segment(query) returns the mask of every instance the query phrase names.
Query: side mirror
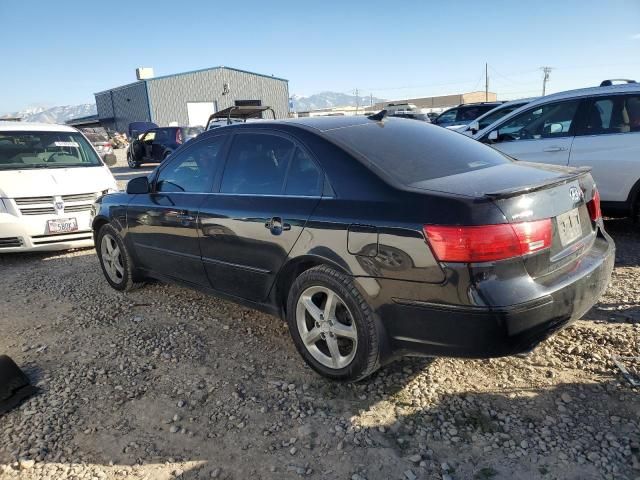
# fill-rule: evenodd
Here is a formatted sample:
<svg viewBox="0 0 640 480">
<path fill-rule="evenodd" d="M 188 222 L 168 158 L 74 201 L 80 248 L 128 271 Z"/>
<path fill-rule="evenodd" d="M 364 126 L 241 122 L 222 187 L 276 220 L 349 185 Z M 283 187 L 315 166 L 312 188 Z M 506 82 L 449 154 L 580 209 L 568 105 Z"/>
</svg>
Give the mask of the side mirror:
<svg viewBox="0 0 640 480">
<path fill-rule="evenodd" d="M 115 154 L 109 154 L 105 155 L 103 160 L 106 165 L 110 167 L 113 166 L 115 166 L 117 162 L 117 158 Z"/>
<path fill-rule="evenodd" d="M 480 129 L 480 126 L 478 121 L 473 121 L 469 126 L 469 130 L 471 130 L 473 134 L 477 133 Z"/>
<path fill-rule="evenodd" d="M 496 142 L 498 139 L 498 131 L 496 130 L 494 130 L 490 132 L 487 138 L 490 142 Z"/>
<path fill-rule="evenodd" d="M 131 179 L 127 184 L 126 191 L 129 194 L 146 194 L 150 192 L 150 185 L 147 176 L 142 176 Z"/>
</svg>

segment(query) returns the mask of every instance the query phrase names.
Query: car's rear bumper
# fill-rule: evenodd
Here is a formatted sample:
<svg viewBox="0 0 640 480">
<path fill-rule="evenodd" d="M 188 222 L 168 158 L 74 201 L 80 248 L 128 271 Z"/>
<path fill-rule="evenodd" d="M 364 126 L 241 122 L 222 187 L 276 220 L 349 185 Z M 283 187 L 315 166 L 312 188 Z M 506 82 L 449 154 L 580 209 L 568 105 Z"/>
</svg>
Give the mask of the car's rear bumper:
<svg viewBox="0 0 640 480">
<path fill-rule="evenodd" d="M 580 260 L 579 265 L 558 285 L 547 290 L 544 295 L 517 305 L 494 307 L 479 307 L 447 305 L 395 297 L 378 309 L 393 353 L 397 355 L 414 354 L 479 358 L 495 357 L 527 352 L 554 333 L 583 316 L 597 301 L 608 285 L 614 265 L 615 249 L 612 241 L 607 239 Z"/>
</svg>

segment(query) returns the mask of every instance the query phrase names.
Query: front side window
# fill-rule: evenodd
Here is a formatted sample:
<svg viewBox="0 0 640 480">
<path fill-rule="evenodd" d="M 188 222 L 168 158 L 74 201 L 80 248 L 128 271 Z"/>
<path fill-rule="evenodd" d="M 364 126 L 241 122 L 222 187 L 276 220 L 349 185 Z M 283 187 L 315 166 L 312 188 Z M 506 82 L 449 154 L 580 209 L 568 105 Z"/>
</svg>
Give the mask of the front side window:
<svg viewBox="0 0 640 480">
<path fill-rule="evenodd" d="M 443 113 L 436 119 L 436 123 L 438 124 L 443 123 L 448 123 L 455 122 L 457 114 L 458 114 L 458 109 L 452 109 Z"/>
<path fill-rule="evenodd" d="M 576 135 L 594 135 L 636 132 L 640 131 L 640 95 L 630 96 L 615 96 L 593 99 L 588 102 L 585 111 L 585 117 L 582 122 L 582 125 Z"/>
<path fill-rule="evenodd" d="M 243 194 L 281 194 L 286 174 L 295 146 L 292 142 L 282 137 L 268 134 L 240 134 L 235 137 L 229 153 L 222 180 L 220 191 L 224 193 Z"/>
<path fill-rule="evenodd" d="M 160 171 L 156 183 L 156 192 L 180 192 L 203 193 L 209 192 L 213 181 L 213 177 L 220 160 L 220 155 L 226 136 L 219 136 L 199 142 L 188 149 L 176 155 L 171 155 L 172 161 Z"/>
<path fill-rule="evenodd" d="M 520 114 L 509 120 L 498 128 L 498 141 L 510 141 L 565 137 L 570 136 L 572 123 L 578 106 L 579 100 L 551 103 L 536 107 Z"/>
<path fill-rule="evenodd" d="M 101 165 L 100 160 L 84 136 L 76 132 L 45 132 L 23 131 L 5 131 L 0 133 L 0 170 L 15 170 L 24 169 L 49 168 L 91 167 Z"/>
</svg>

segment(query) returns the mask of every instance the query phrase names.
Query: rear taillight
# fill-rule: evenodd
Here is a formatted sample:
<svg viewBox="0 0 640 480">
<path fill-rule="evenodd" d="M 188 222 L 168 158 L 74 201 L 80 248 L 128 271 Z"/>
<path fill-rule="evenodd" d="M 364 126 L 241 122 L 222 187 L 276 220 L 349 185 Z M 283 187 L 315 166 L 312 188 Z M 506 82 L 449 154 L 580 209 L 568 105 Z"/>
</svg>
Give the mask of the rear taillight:
<svg viewBox="0 0 640 480">
<path fill-rule="evenodd" d="M 587 203 L 587 207 L 592 221 L 596 221 L 602 217 L 601 207 L 600 202 L 600 196 L 598 190 L 594 190 L 594 194 L 591 200 Z"/>
<path fill-rule="evenodd" d="M 550 218 L 537 221 L 509 224 L 473 226 L 454 226 L 424 225 L 424 232 L 438 260 L 444 262 L 461 262 L 468 263 L 501 260 L 537 252 L 550 247 L 552 236 L 552 226 Z"/>
<path fill-rule="evenodd" d="M 177 129 L 176 132 L 176 138 L 175 140 L 177 144 L 182 144 L 183 141 L 182 132 L 180 129 Z"/>
</svg>

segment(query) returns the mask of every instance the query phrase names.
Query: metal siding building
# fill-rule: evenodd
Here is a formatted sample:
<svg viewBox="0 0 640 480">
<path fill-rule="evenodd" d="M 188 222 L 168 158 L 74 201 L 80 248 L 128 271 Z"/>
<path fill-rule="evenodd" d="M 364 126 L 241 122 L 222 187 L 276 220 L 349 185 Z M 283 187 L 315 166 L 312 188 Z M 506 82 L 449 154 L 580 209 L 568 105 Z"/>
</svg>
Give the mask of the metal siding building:
<svg viewBox="0 0 640 480">
<path fill-rule="evenodd" d="M 174 121 L 181 125 L 190 125 L 190 118 L 188 104 L 209 104 L 214 112 L 234 105 L 239 100 L 259 100 L 261 104 L 273 108 L 277 118 L 286 118 L 288 114 L 288 80 L 244 71 L 226 67 L 215 67 L 207 69 L 141 80 L 134 83 L 101 92 L 95 94 L 98 116 L 103 126 L 120 131 L 126 131 L 129 123 L 136 121 L 151 121 L 163 127 Z"/>
</svg>

